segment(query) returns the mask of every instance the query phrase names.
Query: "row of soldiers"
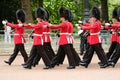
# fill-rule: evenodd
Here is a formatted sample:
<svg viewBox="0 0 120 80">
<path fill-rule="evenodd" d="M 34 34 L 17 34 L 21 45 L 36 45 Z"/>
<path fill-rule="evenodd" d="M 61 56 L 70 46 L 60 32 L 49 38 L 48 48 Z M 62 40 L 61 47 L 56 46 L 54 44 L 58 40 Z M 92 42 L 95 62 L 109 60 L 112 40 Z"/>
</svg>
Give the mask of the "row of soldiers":
<svg viewBox="0 0 120 80">
<path fill-rule="evenodd" d="M 97 21 L 95 20 L 96 24 L 95 23 L 93 24 L 93 19 L 92 21 L 90 17 L 90 23 L 94 25 L 92 25 L 92 26 L 87 23 L 82 23 L 80 20 L 79 23 L 80 23 L 78 27 L 79 27 L 83 30 L 88 30 L 86 31 L 88 35 L 87 34 L 89 48 L 87 49 L 86 53 L 83 57 L 83 61 L 81 61 L 80 65 L 85 66 L 87 68 L 91 61 L 94 51 L 96 51 L 97 54 L 100 61 L 101 62 L 98 62 L 99 65 L 105 68 L 106 67 L 110 66 L 114 67 L 118 60 L 120 56 L 120 49 L 119 51 L 120 45 L 119 47 L 120 40 L 119 35 L 120 37 L 120 29 L 119 31 L 120 25 L 119 26 L 120 17 L 120 7 L 116 7 L 113 11 L 112 14 L 112 19 L 113 23 L 106 23 L 102 25 L 100 25 L 98 24 L 99 22 L 97 23 L 98 20 L 100 20 L 100 14 L 98 17 L 98 15 L 96 15 Z M 101 45 L 102 41 L 102 39 L 99 35 L 100 33 L 100 29 L 107 30 L 109 30 L 111 34 L 111 44 L 108 52 L 105 54 L 104 50 L 103 50 Z M 99 29 L 97 28 L 95 31 L 95 26 L 98 27 L 98 25 L 99 25 Z M 88 25 L 87 26 L 87 27 L 84 26 Z M 97 36 L 98 38 L 95 37 Z M 97 13 L 99 14 L 101 13 Z"/>
<path fill-rule="evenodd" d="M 1 22 L 5 25 L 11 26 L 9 27 L 15 28 L 14 36 L 14 40 L 15 46 L 13 54 L 10 57 L 8 61 L 3 61 L 6 63 L 10 65 L 12 64 L 18 53 L 20 51 L 24 59 L 24 64 L 22 64 L 23 67 L 27 69 L 31 69 L 31 68 L 36 66 L 39 62 L 41 58 L 42 58 L 45 65 L 44 69 L 49 69 L 53 68 L 57 65 L 63 64 L 63 62 L 66 54 L 68 59 L 69 65 L 67 68 L 68 69 L 75 69 L 76 67 L 77 66 L 82 65 L 80 66 L 84 66 L 87 68 L 91 60 L 95 50 L 100 60 L 99 65 L 100 63 L 100 68 L 105 68 L 111 65 L 111 66 L 115 66 L 115 62 L 112 61 L 114 60 L 108 61 L 108 60 L 101 45 L 101 40 L 99 37 L 99 33 L 101 29 L 100 15 L 100 11 L 97 7 L 93 7 L 90 12 L 90 23 L 80 23 L 80 27 L 84 30 L 88 30 L 90 31 L 90 35 L 88 37 L 89 49 L 88 49 L 86 54 L 83 56 L 83 60 L 81 62 L 81 60 L 74 48 L 73 45 L 74 40 L 72 36 L 73 31 L 73 27 L 72 22 L 73 17 L 72 13 L 68 8 L 62 7 L 59 9 L 59 13 L 60 19 L 62 22 L 60 25 L 51 24 L 48 22 L 50 14 L 49 15 L 49 11 L 43 8 L 39 7 L 36 11 L 36 20 L 39 22 L 36 24 L 26 24 L 25 21 L 25 13 L 22 9 L 18 10 L 17 9 L 16 15 L 18 24 L 12 24 L 8 22 L 4 21 Z M 26 41 L 24 37 L 24 29 L 26 28 L 32 28 L 33 30 L 33 45 L 28 58 L 28 56 L 25 50 L 24 45 L 24 44 Z M 60 30 L 59 46 L 57 53 L 58 54 L 55 54 L 51 46 L 50 31 L 50 29 L 55 29 Z M 116 61 L 116 56 L 119 60 L 118 51 L 119 53 L 119 46 L 117 46 L 118 48 L 116 48 L 115 59 Z M 115 24 L 106 24 L 109 29 L 112 29 Z M 118 11 L 120 9 L 117 9 L 117 13 Z M 117 28 L 119 27 L 117 23 Z"/>
</svg>

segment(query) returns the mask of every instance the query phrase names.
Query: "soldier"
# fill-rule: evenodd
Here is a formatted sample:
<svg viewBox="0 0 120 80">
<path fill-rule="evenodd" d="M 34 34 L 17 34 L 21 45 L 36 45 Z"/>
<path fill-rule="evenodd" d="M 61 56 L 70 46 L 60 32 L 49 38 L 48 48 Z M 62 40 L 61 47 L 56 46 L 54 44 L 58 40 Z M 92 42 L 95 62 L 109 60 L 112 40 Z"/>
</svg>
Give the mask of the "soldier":
<svg viewBox="0 0 120 80">
<path fill-rule="evenodd" d="M 115 67 L 116 64 L 119 59 L 120 55 L 120 21 L 119 23 L 120 19 L 120 6 L 119 8 L 114 10 L 114 13 L 117 15 L 112 15 L 117 17 L 112 19 L 117 22 L 108 26 L 108 27 L 112 29 L 117 29 L 117 43 L 118 43 L 114 53 L 111 58 L 109 62 L 110 65 L 114 67 Z"/>
<path fill-rule="evenodd" d="M 104 64 L 99 67 L 101 68 L 105 68 L 109 66 L 106 58 L 105 55 L 104 51 L 101 45 L 101 40 L 99 36 L 100 31 L 101 27 L 100 16 L 100 12 L 98 8 L 97 7 L 93 7 L 90 13 L 90 24 L 86 23 L 85 23 L 82 25 L 81 26 L 83 30 L 89 30 L 90 32 L 90 36 L 88 37 L 88 41 L 90 45 L 88 54 L 87 55 L 80 64 L 81 66 L 85 66 L 87 68 L 90 63 L 94 53 L 95 50 L 96 52 L 98 57 L 101 61 L 101 62 Z"/>
<path fill-rule="evenodd" d="M 68 11 L 70 12 L 70 18 L 67 20 L 71 23 L 70 24 L 68 31 L 68 33 L 69 41 L 68 39 L 69 43 L 70 49 L 72 53 L 75 60 L 76 66 L 79 66 L 79 64 L 81 60 L 78 54 L 75 50 L 73 46 L 74 40 L 73 35 L 72 37 L 73 32 L 73 28 L 72 21 L 73 16 L 71 12 L 72 11 Z"/>
<path fill-rule="evenodd" d="M 52 63 L 53 67 L 58 63 L 60 58 L 62 58 L 59 56 L 66 54 L 67 54 L 68 59 L 69 63 L 69 67 L 68 65 L 67 69 L 74 69 L 76 65 L 75 62 L 73 55 L 70 49 L 69 43 L 67 39 L 68 39 L 68 29 L 71 24 L 68 20 L 70 15 L 69 14 L 69 10 L 65 9 L 67 8 L 61 7 L 59 10 L 60 20 L 63 22 L 61 24 L 57 25 L 50 25 L 50 28 L 55 29 L 59 29 L 60 31 L 59 46 L 59 48 L 55 59 L 53 59 Z"/>
<path fill-rule="evenodd" d="M 47 54 L 50 60 L 52 60 L 55 55 L 55 54 L 52 48 L 51 43 L 50 30 L 49 26 L 48 28 L 47 26 L 45 29 L 44 27 L 43 34 L 43 40 L 44 44 L 43 44 L 45 51 Z M 45 8 L 46 12 L 46 16 L 44 21 L 42 21 L 46 24 L 48 24 L 49 18 L 50 15 L 48 10 L 46 9 Z M 37 63 L 38 64 L 39 61 L 41 57 L 39 56 L 37 56 L 34 58 L 33 65 L 34 67 Z"/>
<path fill-rule="evenodd" d="M 37 9 L 36 14 L 36 20 L 39 22 L 35 25 L 34 23 L 33 25 L 25 24 L 25 27 L 28 28 L 33 28 L 34 30 L 34 32 L 33 37 L 34 35 L 33 40 L 33 45 L 31 50 L 30 55 L 25 65 L 23 65 L 24 68 L 31 69 L 34 59 L 37 54 L 40 54 L 37 56 L 41 56 L 45 64 L 44 70 L 45 69 L 50 69 L 51 67 L 51 62 L 44 49 L 43 44 L 43 31 L 45 23 L 43 21 L 45 18 L 46 13 L 44 9 L 41 7 Z"/>
<path fill-rule="evenodd" d="M 73 17 L 72 12 L 68 9 L 67 9 L 69 12 L 69 16 L 68 20 L 69 24 L 68 33 L 67 37 L 68 43 L 70 47 L 70 49 L 75 60 L 76 66 L 79 66 L 79 62 L 81 61 L 80 57 L 79 57 L 77 52 L 75 50 L 73 46 L 74 40 L 73 36 L 72 38 L 73 28 L 72 21 Z M 64 54 L 59 57 L 62 57 L 58 60 L 58 64 L 56 65 L 60 64 L 64 64 L 63 63 L 65 57 L 65 54 Z M 62 49 L 61 52 L 62 54 Z"/>
<path fill-rule="evenodd" d="M 117 38 L 116 29 L 110 29 L 111 31 L 111 44 L 109 50 L 106 55 L 107 59 L 109 60 L 113 54 L 116 48 L 117 44 Z M 114 24 L 118 22 L 119 18 L 118 20 L 117 9 L 116 7 L 113 11 L 112 15 L 113 21 Z M 110 27 L 106 28 L 109 29 L 109 28 Z"/>
<path fill-rule="evenodd" d="M 27 54 L 24 47 L 25 40 L 24 35 L 24 25 L 23 25 L 25 21 L 25 13 L 22 9 L 18 9 L 20 10 L 17 10 L 16 15 L 18 24 L 12 24 L 5 21 L 3 21 L 3 24 L 7 24 L 6 25 L 11 27 L 14 28 L 15 28 L 14 37 L 14 42 L 15 46 L 13 54 L 11 55 L 8 61 L 3 61 L 6 63 L 10 65 L 11 65 L 14 60 L 18 54 L 19 50 L 20 51 L 24 59 L 24 62 L 26 62 L 28 58 Z"/>
</svg>

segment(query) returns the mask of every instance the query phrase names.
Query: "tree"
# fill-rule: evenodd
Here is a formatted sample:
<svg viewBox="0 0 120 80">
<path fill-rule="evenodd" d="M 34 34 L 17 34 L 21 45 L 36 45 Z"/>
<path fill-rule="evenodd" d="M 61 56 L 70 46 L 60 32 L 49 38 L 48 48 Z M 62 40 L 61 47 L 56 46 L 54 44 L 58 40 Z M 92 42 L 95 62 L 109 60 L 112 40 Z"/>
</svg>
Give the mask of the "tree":
<svg viewBox="0 0 120 80">
<path fill-rule="evenodd" d="M 12 22 L 16 23 L 17 22 L 16 19 L 16 13 L 17 9 L 19 9 L 21 7 L 20 2 L 19 0 L 0 0 L 0 30 L 3 30 L 3 27 L 1 26 L 3 26 L 1 22 L 3 22 L 1 21 L 6 19 L 10 22 Z M 1 33 L 1 32 L 0 31 L 0 33 Z"/>
<path fill-rule="evenodd" d="M 30 0 L 21 0 L 21 5 L 24 10 L 25 10 L 26 14 L 26 22 L 28 23 L 32 23 L 33 21 L 31 9 Z"/>
<path fill-rule="evenodd" d="M 38 5 L 39 7 L 43 7 L 43 0 L 38 0 Z"/>
<path fill-rule="evenodd" d="M 101 4 L 102 16 L 102 21 L 108 22 L 109 21 L 108 12 L 108 4 L 107 0 L 101 0 Z"/>
</svg>

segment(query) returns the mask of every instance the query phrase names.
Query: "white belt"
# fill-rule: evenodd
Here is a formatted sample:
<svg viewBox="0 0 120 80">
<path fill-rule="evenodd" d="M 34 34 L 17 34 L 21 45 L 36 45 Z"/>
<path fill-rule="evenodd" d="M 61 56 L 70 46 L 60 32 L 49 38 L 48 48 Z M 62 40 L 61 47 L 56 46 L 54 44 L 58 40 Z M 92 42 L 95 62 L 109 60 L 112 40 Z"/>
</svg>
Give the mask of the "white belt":
<svg viewBox="0 0 120 80">
<path fill-rule="evenodd" d="M 22 34 L 13 34 L 16 35 L 24 35 Z"/>
<path fill-rule="evenodd" d="M 112 32 L 112 34 L 116 34 L 116 32 Z"/>
<path fill-rule="evenodd" d="M 35 36 L 40 36 L 41 38 L 42 34 L 32 34 Z"/>
<path fill-rule="evenodd" d="M 43 41 L 42 34 L 32 34 L 35 36 L 39 36 L 41 40 L 42 45 L 43 45 Z"/>
<path fill-rule="evenodd" d="M 60 33 L 60 35 L 68 35 L 68 33 Z"/>
<path fill-rule="evenodd" d="M 72 34 L 70 33 L 67 35 L 72 36 Z"/>
<path fill-rule="evenodd" d="M 90 35 L 98 35 L 100 32 L 96 33 L 90 33 Z"/>
<path fill-rule="evenodd" d="M 50 32 L 43 32 L 43 34 L 50 34 Z"/>
</svg>

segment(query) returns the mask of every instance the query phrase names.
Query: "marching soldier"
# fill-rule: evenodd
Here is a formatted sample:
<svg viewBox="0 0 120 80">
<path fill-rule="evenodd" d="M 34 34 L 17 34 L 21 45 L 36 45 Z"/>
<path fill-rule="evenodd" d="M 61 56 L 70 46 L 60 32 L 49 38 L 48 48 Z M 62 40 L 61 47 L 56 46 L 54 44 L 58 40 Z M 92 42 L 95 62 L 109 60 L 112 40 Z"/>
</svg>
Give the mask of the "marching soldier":
<svg viewBox="0 0 120 80">
<path fill-rule="evenodd" d="M 116 64 L 119 59 L 120 55 L 120 22 L 117 21 L 120 21 L 120 7 L 116 10 L 114 10 L 114 14 L 115 12 L 117 16 L 115 16 L 117 17 L 112 19 L 117 22 L 108 26 L 109 27 L 113 29 L 117 29 L 117 37 L 118 35 L 117 40 L 118 43 L 114 53 L 111 58 L 109 62 L 110 65 L 114 67 L 115 67 Z M 114 16 L 114 15 L 113 14 L 113 16 Z"/>
<path fill-rule="evenodd" d="M 51 43 L 50 30 L 50 29 L 51 28 L 47 27 L 43 29 L 43 41 L 44 43 L 43 44 L 45 51 L 47 54 L 50 60 L 52 60 L 55 55 L 55 54 L 52 48 Z M 46 16 L 44 21 L 42 21 L 46 24 L 48 24 L 49 17 L 50 15 L 47 9 L 45 9 L 46 11 Z M 39 61 L 41 57 L 36 55 L 35 59 L 34 57 L 33 65 L 34 67 L 37 63 L 38 64 Z"/>
<path fill-rule="evenodd" d="M 70 49 L 69 43 L 67 39 L 68 39 L 68 31 L 69 27 L 71 24 L 68 20 L 70 15 L 69 14 L 69 10 L 63 7 L 62 6 L 59 10 L 60 20 L 63 22 L 61 24 L 57 25 L 50 25 L 50 28 L 55 29 L 59 29 L 60 31 L 59 47 L 55 60 L 54 58 L 52 61 L 52 65 L 53 67 L 58 63 L 60 58 L 61 58 L 61 55 L 67 54 L 68 59 L 69 63 L 69 67 L 68 65 L 67 69 L 74 69 L 76 65 L 75 62 L 73 55 Z M 62 54 L 61 52 L 62 50 Z"/>
<path fill-rule="evenodd" d="M 90 63 L 94 53 L 94 50 L 96 52 L 98 57 L 101 61 L 101 62 L 104 64 L 99 67 L 101 68 L 105 68 L 109 66 L 107 60 L 107 59 L 105 55 L 104 51 L 101 45 L 101 40 L 99 36 L 100 31 L 101 27 L 100 16 L 100 12 L 98 8 L 97 7 L 93 7 L 90 13 L 90 24 L 86 23 L 85 23 L 82 25 L 81 26 L 83 30 L 89 30 L 90 32 L 90 36 L 88 37 L 88 41 L 90 45 L 88 54 L 87 55 L 80 64 L 81 66 L 85 66 L 87 68 Z"/>
<path fill-rule="evenodd" d="M 45 18 L 46 13 L 44 9 L 40 7 L 40 8 L 37 9 L 36 14 L 36 20 L 39 22 L 35 25 L 36 24 L 32 25 L 26 24 L 25 27 L 28 28 L 33 28 L 34 30 L 34 32 L 33 37 L 34 35 L 33 40 L 33 45 L 31 50 L 30 55 L 25 65 L 22 66 L 25 68 L 31 69 L 34 59 L 37 54 L 40 54 L 37 56 L 41 56 L 41 57 L 43 60 L 45 64 L 44 70 L 45 69 L 50 69 L 51 67 L 51 62 L 44 49 L 43 44 L 43 31 L 45 23 L 43 21 Z"/>
<path fill-rule="evenodd" d="M 8 23 L 4 21 L 3 20 L 3 24 L 7 24 L 6 25 L 11 27 L 14 28 L 15 28 L 14 37 L 14 42 L 15 46 L 13 54 L 11 55 L 8 61 L 3 61 L 6 63 L 10 65 L 11 65 L 14 60 L 18 54 L 19 50 L 20 51 L 24 59 L 24 62 L 26 62 L 28 58 L 27 54 L 24 47 L 25 40 L 24 35 L 24 28 L 25 16 L 25 12 L 21 9 L 19 10 L 17 10 L 16 15 L 18 24 L 14 24 Z"/>
<path fill-rule="evenodd" d="M 111 31 L 111 45 L 108 52 L 107 52 L 106 56 L 108 60 L 110 59 L 114 52 L 116 48 L 117 44 L 117 37 L 116 30 L 118 29 L 110 29 Z M 118 20 L 117 9 L 116 7 L 113 11 L 112 16 L 114 25 L 116 23 L 118 23 L 119 19 Z M 106 28 L 109 29 L 109 28 L 110 27 Z"/>
<path fill-rule="evenodd" d="M 73 30 L 73 26 L 71 22 L 72 22 L 73 16 L 71 11 L 69 10 L 68 10 L 70 15 L 69 16 L 68 20 L 70 25 L 69 25 L 67 38 L 69 46 L 70 46 L 70 49 L 75 60 L 76 66 L 79 66 L 79 62 L 81 61 L 80 57 L 79 57 L 77 52 L 75 50 L 73 46 L 74 40 L 73 35 L 72 37 Z M 56 65 L 61 64 L 62 64 L 64 60 L 65 56 L 65 54 L 61 55 L 61 59 L 60 57 L 58 64 Z M 61 52 L 62 54 L 62 49 Z"/>
</svg>

